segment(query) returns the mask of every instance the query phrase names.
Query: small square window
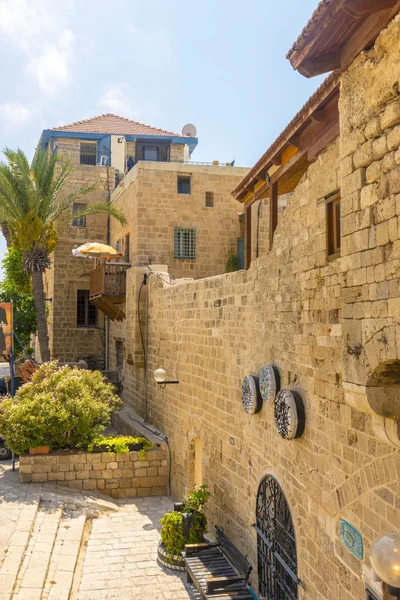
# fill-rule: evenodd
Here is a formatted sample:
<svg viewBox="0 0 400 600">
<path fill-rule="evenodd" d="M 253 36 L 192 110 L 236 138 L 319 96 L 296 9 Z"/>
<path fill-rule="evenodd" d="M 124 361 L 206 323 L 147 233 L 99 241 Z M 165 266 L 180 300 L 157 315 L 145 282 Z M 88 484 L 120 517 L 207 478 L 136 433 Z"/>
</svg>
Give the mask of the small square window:
<svg viewBox="0 0 400 600">
<path fill-rule="evenodd" d="M 73 226 L 78 227 L 86 227 L 86 215 L 82 215 L 82 216 L 73 219 L 72 224 Z M 75 214 L 81 212 L 86 206 L 86 204 L 80 203 L 74 203 L 72 212 Z"/>
<path fill-rule="evenodd" d="M 340 197 L 337 195 L 328 201 L 326 205 L 327 240 L 327 254 L 328 258 L 334 258 L 340 255 L 341 242 L 340 219 Z"/>
<path fill-rule="evenodd" d="M 130 258 L 130 234 L 126 234 L 128 235 L 125 235 L 124 252 L 124 260 L 127 262 L 129 262 Z"/>
<path fill-rule="evenodd" d="M 205 195 L 205 206 L 208 207 L 214 207 L 214 192 L 206 192 Z"/>
<path fill-rule="evenodd" d="M 195 228 L 187 228 L 175 227 L 174 232 L 174 255 L 175 259 L 192 260 L 196 260 L 196 250 L 197 232 Z"/>
<path fill-rule="evenodd" d="M 90 165 L 95 166 L 96 164 L 97 150 L 97 142 L 80 142 L 80 164 L 86 165 Z"/>
<path fill-rule="evenodd" d="M 191 177 L 189 176 L 178 176 L 177 179 L 177 190 L 178 194 L 191 194 Z"/>
<path fill-rule="evenodd" d="M 158 147 L 152 146 L 144 146 L 143 149 L 143 158 L 144 160 L 153 161 L 158 161 L 159 159 L 159 151 Z"/>
<path fill-rule="evenodd" d="M 97 310 L 96 306 L 91 303 L 89 299 L 89 290 L 77 290 L 77 327 L 94 328 L 97 326 Z"/>
</svg>

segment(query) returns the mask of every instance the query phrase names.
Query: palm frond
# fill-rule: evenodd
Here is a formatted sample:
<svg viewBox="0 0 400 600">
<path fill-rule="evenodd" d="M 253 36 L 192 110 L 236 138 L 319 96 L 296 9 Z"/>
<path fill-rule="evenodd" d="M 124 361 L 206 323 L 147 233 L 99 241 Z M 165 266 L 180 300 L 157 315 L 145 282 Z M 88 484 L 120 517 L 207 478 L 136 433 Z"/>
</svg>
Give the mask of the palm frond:
<svg viewBox="0 0 400 600">
<path fill-rule="evenodd" d="M 92 214 L 106 214 L 111 216 L 116 219 L 119 223 L 124 224 L 126 223 L 126 219 L 121 210 L 117 208 L 111 204 L 103 203 L 98 203 L 96 204 L 88 204 L 80 210 L 73 213 L 73 218 L 78 219 L 84 216 Z"/>
</svg>

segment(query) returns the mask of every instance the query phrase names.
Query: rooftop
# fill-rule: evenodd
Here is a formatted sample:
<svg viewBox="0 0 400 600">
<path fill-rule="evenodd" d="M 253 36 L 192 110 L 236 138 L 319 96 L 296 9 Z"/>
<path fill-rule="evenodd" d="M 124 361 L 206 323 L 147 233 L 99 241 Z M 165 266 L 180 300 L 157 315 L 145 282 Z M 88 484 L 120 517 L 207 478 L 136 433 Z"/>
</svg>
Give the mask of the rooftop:
<svg viewBox="0 0 400 600">
<path fill-rule="evenodd" d="M 142 135 L 146 136 L 151 135 L 159 137 L 188 137 L 183 135 L 146 125 L 111 113 L 107 113 L 96 117 L 79 121 L 58 127 L 51 128 L 51 131 L 69 132 L 78 133 L 92 133 L 130 135 Z"/>
</svg>

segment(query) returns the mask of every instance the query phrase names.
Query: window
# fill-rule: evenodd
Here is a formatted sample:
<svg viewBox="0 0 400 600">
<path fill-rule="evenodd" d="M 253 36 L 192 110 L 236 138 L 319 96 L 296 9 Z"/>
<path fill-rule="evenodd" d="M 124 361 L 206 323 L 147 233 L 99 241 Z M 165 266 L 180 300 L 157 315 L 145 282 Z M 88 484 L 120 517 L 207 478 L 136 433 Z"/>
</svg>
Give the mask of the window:
<svg viewBox="0 0 400 600">
<path fill-rule="evenodd" d="M 326 203 L 326 209 L 327 237 L 327 252 L 328 258 L 334 258 L 340 255 L 341 240 L 340 233 L 340 197 L 336 195 Z"/>
<path fill-rule="evenodd" d="M 158 147 L 154 146 L 145 146 L 143 149 L 143 158 L 144 160 L 153 161 L 158 161 L 159 159 L 159 151 Z"/>
<path fill-rule="evenodd" d="M 378 600 L 378 596 L 376 596 L 374 592 L 367 586 L 365 592 L 366 590 L 366 600 Z"/>
<path fill-rule="evenodd" d="M 196 260 L 196 244 L 197 232 L 195 228 L 187 228 L 175 227 L 174 234 L 174 255 L 175 259 Z"/>
<path fill-rule="evenodd" d="M 116 365 L 117 369 L 121 369 L 123 368 L 124 358 L 124 345 L 122 341 L 118 340 L 115 342 L 116 358 Z"/>
<path fill-rule="evenodd" d="M 177 190 L 178 194 L 191 194 L 191 177 L 189 176 L 178 176 L 177 179 Z"/>
<path fill-rule="evenodd" d="M 129 262 L 130 258 L 130 234 L 127 234 L 125 237 L 124 260 L 125 259 L 126 262 Z"/>
<path fill-rule="evenodd" d="M 97 142 L 80 142 L 80 164 L 86 165 L 90 165 L 95 166 L 96 164 L 97 150 Z"/>
<path fill-rule="evenodd" d="M 214 192 L 206 192 L 205 195 L 205 206 L 208 207 L 214 207 Z"/>
<path fill-rule="evenodd" d="M 89 298 L 89 290 L 77 290 L 77 327 L 83 327 L 92 328 L 96 327 L 97 323 L 97 307 L 90 303 Z"/>
<path fill-rule="evenodd" d="M 73 218 L 72 225 L 76 227 L 86 227 L 86 215 L 84 215 L 77 218 Z M 86 205 L 87 204 L 78 203 L 74 203 L 73 206 L 73 211 L 72 209 L 73 214 L 79 213 L 81 210 L 85 209 Z"/>
</svg>

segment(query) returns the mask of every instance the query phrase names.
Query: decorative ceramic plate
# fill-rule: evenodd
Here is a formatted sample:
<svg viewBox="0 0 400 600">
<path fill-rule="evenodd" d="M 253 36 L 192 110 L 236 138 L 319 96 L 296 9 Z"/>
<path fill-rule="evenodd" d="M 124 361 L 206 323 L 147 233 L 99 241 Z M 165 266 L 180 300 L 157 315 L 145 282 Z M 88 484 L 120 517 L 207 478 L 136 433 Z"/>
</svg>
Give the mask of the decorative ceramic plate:
<svg viewBox="0 0 400 600">
<path fill-rule="evenodd" d="M 243 381 L 242 386 L 242 401 L 243 407 L 245 412 L 249 414 L 256 414 L 261 410 L 262 406 L 262 398 L 260 394 L 259 387 L 259 382 L 258 377 L 252 376 L 246 376 Z"/>
<path fill-rule="evenodd" d="M 304 431 L 305 423 L 305 414 L 303 401 L 297 392 L 285 389 L 278 393 L 275 401 L 274 410 L 275 423 L 279 433 L 284 439 L 291 440 L 300 437 Z"/>
<path fill-rule="evenodd" d="M 265 402 L 274 401 L 276 397 L 276 393 L 279 392 L 280 382 L 278 370 L 274 367 L 270 365 L 266 365 L 261 368 L 259 376 L 259 382 L 260 392 L 262 397 Z"/>
<path fill-rule="evenodd" d="M 349 523 L 345 520 L 341 520 L 340 525 L 340 533 L 341 541 L 345 546 L 357 559 L 362 560 L 364 551 L 363 546 L 363 540 L 360 532 L 356 529 Z"/>
</svg>

